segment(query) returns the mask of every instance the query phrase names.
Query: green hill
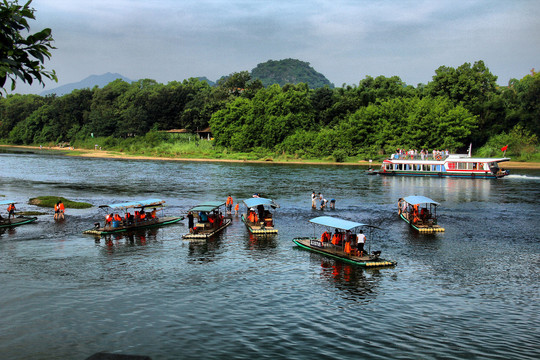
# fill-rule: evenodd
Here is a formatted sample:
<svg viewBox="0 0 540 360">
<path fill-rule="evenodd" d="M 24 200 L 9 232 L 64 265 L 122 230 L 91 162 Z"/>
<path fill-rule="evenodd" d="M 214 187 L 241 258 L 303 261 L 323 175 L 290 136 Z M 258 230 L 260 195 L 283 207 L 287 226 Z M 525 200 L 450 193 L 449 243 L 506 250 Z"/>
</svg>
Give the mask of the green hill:
<svg viewBox="0 0 540 360">
<path fill-rule="evenodd" d="M 334 86 L 324 75 L 314 70 L 309 63 L 294 59 L 286 59 L 282 60 L 270 60 L 264 63 L 258 64 L 251 72 L 252 79 L 260 79 L 265 87 L 275 84 L 282 86 L 286 84 L 290 84 L 307 83 L 310 88 L 317 88 L 327 86 L 333 88 Z"/>
</svg>

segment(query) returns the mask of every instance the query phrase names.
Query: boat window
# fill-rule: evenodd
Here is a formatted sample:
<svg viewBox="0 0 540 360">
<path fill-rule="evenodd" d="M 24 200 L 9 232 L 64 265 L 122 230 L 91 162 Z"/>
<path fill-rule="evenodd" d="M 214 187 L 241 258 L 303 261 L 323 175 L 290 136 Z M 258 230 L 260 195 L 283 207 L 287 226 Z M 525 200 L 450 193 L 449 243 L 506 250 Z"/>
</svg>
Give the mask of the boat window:
<svg viewBox="0 0 540 360">
<path fill-rule="evenodd" d="M 456 169 L 456 163 L 454 162 L 449 162 L 448 164 L 448 168 L 449 170 L 453 170 Z"/>
<path fill-rule="evenodd" d="M 461 162 L 456 164 L 458 165 L 457 169 L 462 170 L 466 170 L 467 168 L 467 163 L 463 163 Z"/>
</svg>

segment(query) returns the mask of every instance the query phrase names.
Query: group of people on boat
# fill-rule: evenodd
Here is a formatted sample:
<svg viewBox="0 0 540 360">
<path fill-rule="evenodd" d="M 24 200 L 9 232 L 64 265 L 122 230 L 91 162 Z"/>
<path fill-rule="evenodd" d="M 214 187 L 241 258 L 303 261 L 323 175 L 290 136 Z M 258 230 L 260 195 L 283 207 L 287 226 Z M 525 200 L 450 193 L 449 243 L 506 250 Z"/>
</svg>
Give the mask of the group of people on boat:
<svg viewBox="0 0 540 360">
<path fill-rule="evenodd" d="M 249 208 L 247 211 L 247 220 L 254 224 L 259 224 L 263 227 L 273 227 L 273 219 L 272 214 L 269 210 L 265 209 L 263 205 L 258 205 L 256 209 L 254 208 Z"/>
<path fill-rule="evenodd" d="M 127 211 L 126 212 L 123 219 L 118 213 L 110 213 L 106 215 L 105 220 L 105 227 L 114 228 L 112 227 L 128 226 L 139 223 L 145 221 L 151 221 L 157 219 L 157 211 L 155 207 L 151 212 L 145 212 L 143 207 L 141 210 L 136 210 L 133 215 Z"/>
<path fill-rule="evenodd" d="M 428 160 L 429 156 L 429 152 L 423 148 L 419 153 L 417 149 L 411 149 L 407 150 L 398 148 L 396 152 L 393 156 L 394 159 L 413 160 L 421 159 L 422 160 Z M 432 159 L 439 161 L 449 156 L 449 149 L 444 150 L 440 150 L 434 149 L 432 152 Z"/>
<path fill-rule="evenodd" d="M 343 249 L 343 251 L 349 255 L 356 256 L 363 256 L 364 252 L 364 248 L 366 241 L 366 237 L 360 229 L 357 235 L 348 230 L 344 232 L 339 229 L 335 229 L 333 235 L 326 230 L 321 236 L 321 243 L 325 246 L 332 246 Z"/>
<path fill-rule="evenodd" d="M 196 216 L 190 210 L 187 215 L 188 221 L 189 233 L 195 234 L 202 230 L 217 229 L 223 225 L 224 217 L 221 212 L 214 211 L 210 213 L 202 211 L 197 214 Z M 194 218 L 197 217 L 198 219 L 197 225 L 194 224 Z"/>
<path fill-rule="evenodd" d="M 319 210 L 324 210 L 327 206 L 329 202 L 329 208 L 333 210 L 335 210 L 335 206 L 336 200 L 331 198 L 330 202 L 326 199 L 323 197 L 322 193 L 319 192 L 317 196 L 314 190 L 311 195 L 312 205 L 312 209 L 317 209 L 317 200 L 319 203 Z"/>
<path fill-rule="evenodd" d="M 432 215 L 427 207 L 422 207 L 420 208 L 418 204 L 414 205 L 407 204 L 403 199 L 398 207 L 399 211 L 399 214 L 403 214 L 411 223 L 415 225 L 420 224 L 424 224 L 428 222 L 432 219 Z"/>
</svg>

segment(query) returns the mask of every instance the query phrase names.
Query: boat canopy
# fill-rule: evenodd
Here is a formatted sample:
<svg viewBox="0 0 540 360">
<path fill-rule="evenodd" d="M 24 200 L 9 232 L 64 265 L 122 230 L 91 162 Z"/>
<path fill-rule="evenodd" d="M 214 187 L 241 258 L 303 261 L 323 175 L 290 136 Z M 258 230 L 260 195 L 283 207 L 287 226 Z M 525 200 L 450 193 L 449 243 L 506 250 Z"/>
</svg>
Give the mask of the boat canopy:
<svg viewBox="0 0 540 360">
<path fill-rule="evenodd" d="M 13 204 L 17 203 L 16 201 L 8 200 L 1 200 L 0 202 L 0 206 L 4 205 L 8 205 L 13 203 Z"/>
<path fill-rule="evenodd" d="M 310 222 L 315 223 L 321 225 L 327 226 L 344 230 L 350 230 L 354 228 L 362 226 L 366 226 L 368 224 L 364 224 L 328 216 L 322 216 L 315 218 L 311 219 Z"/>
<path fill-rule="evenodd" d="M 166 202 L 160 199 L 149 199 L 145 200 L 142 200 L 122 203 L 103 205 L 98 206 L 101 208 L 110 208 L 116 210 L 120 209 L 121 210 L 126 210 L 130 208 L 154 207 L 162 206 Z"/>
<path fill-rule="evenodd" d="M 440 205 L 440 204 L 431 199 L 424 196 L 410 196 L 403 198 L 404 201 L 412 205 L 427 204 L 429 204 Z"/>
<path fill-rule="evenodd" d="M 210 201 L 198 205 L 190 209 L 189 211 L 202 212 L 210 212 L 220 207 L 225 205 L 225 202 L 221 201 Z"/>
<path fill-rule="evenodd" d="M 262 198 L 258 197 L 260 198 L 251 198 L 244 200 L 243 201 L 245 205 L 249 208 L 253 207 L 257 207 L 259 205 L 267 205 L 272 207 L 273 208 L 279 208 L 279 205 L 276 203 L 271 199 L 266 198 Z"/>
</svg>

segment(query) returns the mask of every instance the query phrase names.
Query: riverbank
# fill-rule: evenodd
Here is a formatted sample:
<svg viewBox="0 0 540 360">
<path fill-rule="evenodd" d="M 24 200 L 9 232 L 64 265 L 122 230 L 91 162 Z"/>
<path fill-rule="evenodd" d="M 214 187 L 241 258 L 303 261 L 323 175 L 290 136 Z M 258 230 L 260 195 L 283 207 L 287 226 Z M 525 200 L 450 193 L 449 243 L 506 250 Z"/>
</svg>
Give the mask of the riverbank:
<svg viewBox="0 0 540 360">
<path fill-rule="evenodd" d="M 42 151 L 53 152 L 68 156 L 72 156 L 96 158 L 110 158 L 119 159 L 142 160 L 155 160 L 178 161 L 213 162 L 236 163 L 264 163 L 287 164 L 314 165 L 328 165 L 351 166 L 366 166 L 370 164 L 368 161 L 344 162 L 343 163 L 305 160 L 299 160 L 297 159 L 289 161 L 277 160 L 246 160 L 224 159 L 200 158 L 166 157 L 150 156 L 132 155 L 125 153 L 115 151 L 84 149 L 76 149 L 56 147 L 45 147 L 41 148 L 36 146 L 18 145 L 0 145 L 0 148 L 5 148 L 28 149 L 37 152 Z M 509 161 L 501 164 L 503 168 L 512 169 L 540 169 L 540 163 L 536 162 L 523 162 Z M 380 166 L 381 162 L 373 161 L 372 166 Z"/>
</svg>

